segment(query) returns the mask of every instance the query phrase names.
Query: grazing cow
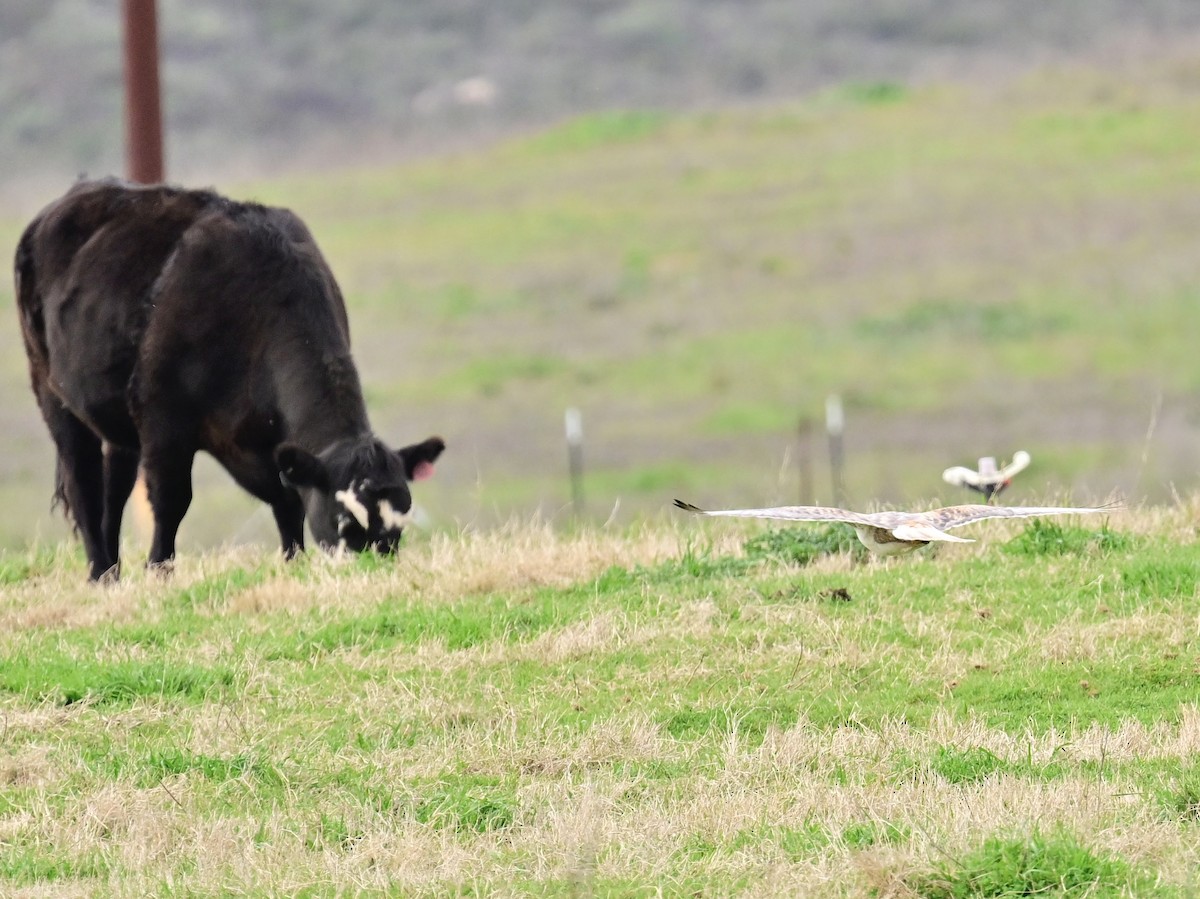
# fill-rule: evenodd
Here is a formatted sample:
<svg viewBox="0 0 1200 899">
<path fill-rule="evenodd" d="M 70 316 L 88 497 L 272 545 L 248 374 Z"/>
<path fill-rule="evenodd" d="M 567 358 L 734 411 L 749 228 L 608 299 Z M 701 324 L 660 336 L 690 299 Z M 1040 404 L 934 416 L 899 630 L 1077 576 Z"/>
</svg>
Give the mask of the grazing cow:
<svg viewBox="0 0 1200 899">
<path fill-rule="evenodd" d="M 372 433 L 351 352 L 346 310 L 333 275 L 306 226 L 289 210 L 233 201 L 210 191 L 139 185 L 108 179 L 80 182 L 38 214 L 21 236 L 15 258 L 16 296 L 34 393 L 57 448 L 56 500 L 64 505 L 83 538 L 93 580 L 117 577 L 121 516 L 141 464 L 155 521 L 149 565 L 162 566 L 174 557 L 176 533 L 192 499 L 191 470 L 198 449 L 211 453 L 243 488 L 272 507 L 286 557 L 303 550 L 305 513 L 314 538 L 323 546 L 394 551 L 413 504 L 407 482 L 428 476 L 445 443 L 437 437 L 393 451 Z"/>
</svg>

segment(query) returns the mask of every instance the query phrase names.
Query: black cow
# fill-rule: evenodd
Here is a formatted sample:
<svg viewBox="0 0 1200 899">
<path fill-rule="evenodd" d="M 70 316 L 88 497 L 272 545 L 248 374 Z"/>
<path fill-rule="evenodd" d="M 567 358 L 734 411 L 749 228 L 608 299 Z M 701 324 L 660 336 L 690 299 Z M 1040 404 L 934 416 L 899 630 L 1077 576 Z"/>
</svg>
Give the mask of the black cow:
<svg viewBox="0 0 1200 899">
<path fill-rule="evenodd" d="M 445 443 L 437 436 L 393 452 L 373 435 L 351 353 L 346 309 L 333 275 L 302 220 L 286 209 L 232 201 L 210 191 L 139 185 L 108 179 L 80 182 L 38 214 L 22 235 L 15 254 L 16 296 L 34 393 L 58 451 L 55 496 L 74 520 L 85 544 L 92 579 L 117 576 L 121 516 L 141 464 L 155 520 L 150 566 L 166 564 L 174 555 L 176 533 L 192 499 L 191 473 L 195 452 L 206 449 L 250 493 L 271 505 L 288 558 L 303 549 L 305 514 L 320 545 L 393 552 L 412 505 L 408 482 L 428 476 Z"/>
</svg>

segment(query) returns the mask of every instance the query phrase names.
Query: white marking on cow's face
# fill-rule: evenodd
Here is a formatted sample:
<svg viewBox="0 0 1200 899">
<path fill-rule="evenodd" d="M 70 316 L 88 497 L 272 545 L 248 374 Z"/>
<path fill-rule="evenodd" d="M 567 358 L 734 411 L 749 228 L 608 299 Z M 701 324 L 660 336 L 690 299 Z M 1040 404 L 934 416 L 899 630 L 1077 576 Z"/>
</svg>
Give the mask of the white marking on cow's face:
<svg viewBox="0 0 1200 899">
<path fill-rule="evenodd" d="M 355 493 L 352 484 L 350 488 L 338 491 L 334 494 L 335 498 L 354 518 L 365 531 L 369 528 L 370 518 L 368 510 Z"/>
<path fill-rule="evenodd" d="M 411 513 L 401 513 L 396 511 L 387 499 L 379 501 L 378 508 L 381 521 L 385 530 L 401 530 L 411 519 Z"/>
</svg>

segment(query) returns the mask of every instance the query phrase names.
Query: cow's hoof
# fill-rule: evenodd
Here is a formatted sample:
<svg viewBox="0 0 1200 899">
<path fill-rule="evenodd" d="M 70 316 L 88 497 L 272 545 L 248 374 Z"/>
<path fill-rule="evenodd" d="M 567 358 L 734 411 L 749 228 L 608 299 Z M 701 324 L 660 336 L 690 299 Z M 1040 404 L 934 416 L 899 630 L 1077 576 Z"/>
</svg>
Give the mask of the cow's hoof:
<svg viewBox="0 0 1200 899">
<path fill-rule="evenodd" d="M 172 574 L 174 567 L 174 559 L 168 559 L 157 562 L 151 561 L 146 564 L 147 571 L 162 578 L 166 578 Z"/>
<path fill-rule="evenodd" d="M 96 583 L 104 585 L 109 585 L 118 583 L 120 576 L 120 570 L 119 562 L 99 572 L 92 571 L 91 579 Z"/>
</svg>

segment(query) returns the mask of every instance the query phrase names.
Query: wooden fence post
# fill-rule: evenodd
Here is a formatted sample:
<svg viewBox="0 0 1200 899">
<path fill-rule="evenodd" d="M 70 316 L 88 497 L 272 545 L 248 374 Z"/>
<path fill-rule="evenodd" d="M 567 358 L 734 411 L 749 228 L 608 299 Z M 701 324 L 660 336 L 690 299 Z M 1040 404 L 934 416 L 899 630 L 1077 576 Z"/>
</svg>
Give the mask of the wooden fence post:
<svg viewBox="0 0 1200 899">
<path fill-rule="evenodd" d="M 582 517 L 584 504 L 582 480 L 583 476 L 583 440 L 582 417 L 580 410 L 574 407 L 566 408 L 564 419 L 568 456 L 569 475 L 571 488 L 572 504 L 576 517 Z"/>
<path fill-rule="evenodd" d="M 844 471 L 844 412 L 841 397 L 835 394 L 827 397 L 826 404 L 826 427 L 828 438 L 832 486 L 835 505 L 844 506 L 846 502 Z"/>
</svg>

